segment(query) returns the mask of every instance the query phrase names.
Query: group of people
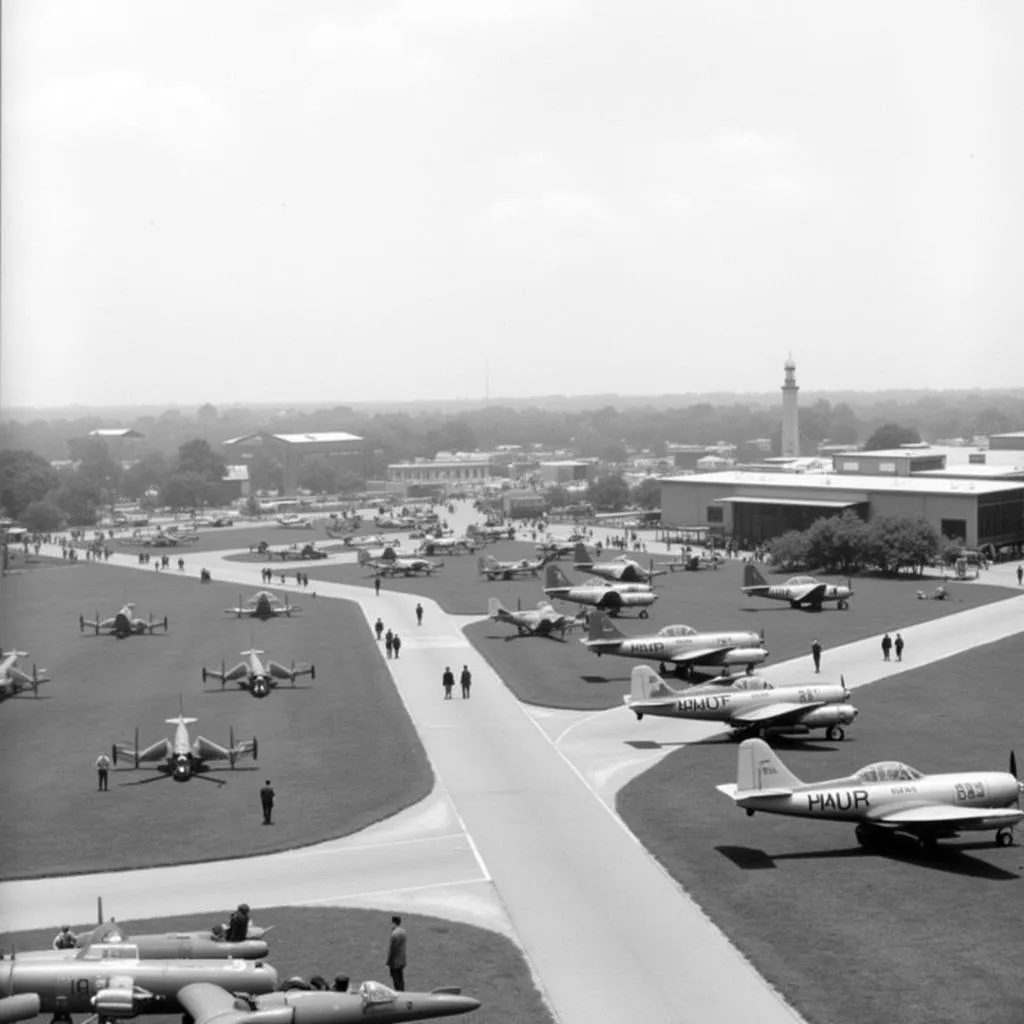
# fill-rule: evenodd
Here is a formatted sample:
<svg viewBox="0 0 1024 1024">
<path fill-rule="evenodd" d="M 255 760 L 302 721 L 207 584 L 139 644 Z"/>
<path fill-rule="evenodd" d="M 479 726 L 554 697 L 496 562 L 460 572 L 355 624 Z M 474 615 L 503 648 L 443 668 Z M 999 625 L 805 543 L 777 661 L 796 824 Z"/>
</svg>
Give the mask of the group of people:
<svg viewBox="0 0 1024 1024">
<path fill-rule="evenodd" d="M 398 633 L 389 628 L 385 629 L 385 625 L 379 616 L 374 626 L 377 641 L 380 642 L 383 634 L 383 639 L 388 659 L 398 658 L 401 651 L 402 641 Z"/>
<path fill-rule="evenodd" d="M 893 639 L 887 631 L 881 641 L 882 659 L 887 662 L 891 661 L 891 654 L 895 652 L 897 662 L 902 662 L 902 656 L 905 646 L 905 641 L 898 631 Z M 822 653 L 822 646 L 816 638 L 811 645 L 811 654 L 815 673 L 819 673 Z"/>
<path fill-rule="evenodd" d="M 463 699 L 469 699 L 470 697 L 472 682 L 472 675 L 467 665 L 464 665 L 459 679 L 461 691 L 461 695 Z M 443 673 L 442 682 L 445 700 L 451 700 L 455 684 L 455 677 L 449 665 Z"/>
<path fill-rule="evenodd" d="M 300 571 L 295 571 L 295 577 L 296 585 L 302 587 L 303 589 L 308 588 L 310 580 L 307 573 Z M 268 567 L 261 568 L 261 581 L 267 584 L 273 584 L 274 570 Z M 287 582 L 287 573 L 281 569 L 278 573 L 280 583 L 283 585 Z"/>
</svg>

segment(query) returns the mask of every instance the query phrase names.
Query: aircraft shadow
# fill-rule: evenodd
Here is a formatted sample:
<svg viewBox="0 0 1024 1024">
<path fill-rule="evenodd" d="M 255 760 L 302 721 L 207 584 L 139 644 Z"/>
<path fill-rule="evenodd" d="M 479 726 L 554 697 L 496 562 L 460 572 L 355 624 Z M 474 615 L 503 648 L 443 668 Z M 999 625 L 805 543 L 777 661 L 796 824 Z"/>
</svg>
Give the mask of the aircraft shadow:
<svg viewBox="0 0 1024 1024">
<path fill-rule="evenodd" d="M 52 699 L 52 695 L 46 694 L 41 694 L 37 696 L 26 693 L 18 693 L 9 695 L 0 699 L 0 702 L 11 700 L 48 700 Z"/>
<path fill-rule="evenodd" d="M 652 740 L 625 740 L 625 745 L 629 746 L 638 751 L 645 750 L 654 750 L 676 748 L 692 745 L 690 742 L 684 741 L 660 742 Z"/>
<path fill-rule="evenodd" d="M 244 688 L 240 687 L 230 688 L 227 687 L 223 688 L 205 688 L 201 691 L 205 694 L 218 694 L 245 693 L 249 692 Z M 271 689 L 273 693 L 278 691 L 285 692 L 293 690 L 311 690 L 317 688 L 313 686 L 300 684 L 293 686 L 289 684 L 281 684 Z"/>
<path fill-rule="evenodd" d="M 778 750 L 792 750 L 806 752 L 834 753 L 838 748 L 829 741 L 815 737 L 796 735 L 771 735 L 767 741 L 772 748 Z M 706 738 L 693 741 L 690 745 L 734 745 L 740 742 L 744 737 L 740 734 L 729 732 L 722 732 Z"/>
<path fill-rule="evenodd" d="M 716 846 L 716 850 L 743 870 L 758 870 L 777 867 L 779 862 L 824 859 L 842 860 L 878 857 L 915 865 L 935 871 L 995 881 L 1019 881 L 1021 876 L 971 856 L 965 851 L 995 848 L 989 843 L 962 844 L 954 846 L 939 844 L 931 854 L 923 855 L 917 851 L 916 844 L 911 840 L 893 836 L 888 843 L 875 849 L 867 850 L 858 846 L 840 850 L 824 850 L 772 855 L 760 849 L 730 845 Z"/>
</svg>

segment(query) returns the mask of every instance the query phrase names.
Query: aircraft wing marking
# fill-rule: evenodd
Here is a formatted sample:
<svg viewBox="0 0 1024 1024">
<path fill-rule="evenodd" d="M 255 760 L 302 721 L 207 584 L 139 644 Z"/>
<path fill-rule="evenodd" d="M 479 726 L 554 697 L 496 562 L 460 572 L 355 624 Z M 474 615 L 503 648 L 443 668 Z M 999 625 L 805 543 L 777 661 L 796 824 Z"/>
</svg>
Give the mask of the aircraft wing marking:
<svg viewBox="0 0 1024 1024">
<path fill-rule="evenodd" d="M 826 583 L 819 583 L 801 591 L 795 595 L 795 599 L 800 603 L 810 601 L 812 602 L 824 600 L 827 587 Z"/>
<path fill-rule="evenodd" d="M 197 1024 L 204 1024 L 215 1019 L 222 1024 L 232 1024 L 243 1017 L 243 1012 L 238 1010 L 234 996 L 222 987 L 207 982 L 199 982 L 186 985 L 177 992 L 177 1002 Z"/>
<path fill-rule="evenodd" d="M 959 807 L 948 804 L 930 804 L 889 812 L 875 819 L 876 823 L 895 827 L 914 826 L 918 827 L 953 825 L 969 826 L 973 824 L 990 823 L 994 826 L 999 823 L 1010 824 L 1024 819 L 1024 811 L 1007 808 Z"/>
<path fill-rule="evenodd" d="M 751 708 L 733 715 L 731 720 L 745 724 L 760 723 L 796 717 L 805 712 L 823 706 L 826 702 L 820 701 L 802 703 L 782 701 Z"/>
</svg>

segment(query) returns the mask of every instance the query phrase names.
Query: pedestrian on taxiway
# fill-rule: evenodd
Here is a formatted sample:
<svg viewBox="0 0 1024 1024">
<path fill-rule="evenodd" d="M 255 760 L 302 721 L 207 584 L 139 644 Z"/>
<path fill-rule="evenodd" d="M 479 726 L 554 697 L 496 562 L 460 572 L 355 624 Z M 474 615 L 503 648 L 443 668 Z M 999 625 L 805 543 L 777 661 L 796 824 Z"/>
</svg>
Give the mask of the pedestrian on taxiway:
<svg viewBox="0 0 1024 1024">
<path fill-rule="evenodd" d="M 260 796 L 263 813 L 263 825 L 272 825 L 272 815 L 275 797 L 275 792 L 268 778 L 260 791 Z"/>
<path fill-rule="evenodd" d="M 463 699 L 469 699 L 472 681 L 471 673 L 467 666 L 464 664 L 460 677 L 461 694 Z"/>
<path fill-rule="evenodd" d="M 1019 564 L 1016 570 L 1016 575 L 1018 583 L 1018 586 L 1021 586 L 1024 581 L 1024 565 Z"/>
<path fill-rule="evenodd" d="M 391 659 L 393 654 L 393 645 L 394 635 L 390 629 L 388 629 L 385 635 L 385 646 L 388 659 Z"/>
<path fill-rule="evenodd" d="M 109 755 L 104 752 L 97 757 L 95 764 L 98 775 L 98 791 L 108 791 L 108 776 L 111 764 L 111 759 Z"/>
<path fill-rule="evenodd" d="M 902 655 L 904 648 L 904 641 L 900 633 L 897 633 L 894 642 L 894 646 L 897 662 L 902 662 Z"/>
<path fill-rule="evenodd" d="M 380 590 L 381 586 L 381 578 L 379 574 L 375 576 L 374 583 L 375 595 L 379 597 Z"/>
<path fill-rule="evenodd" d="M 890 654 L 893 642 L 887 631 L 881 640 L 881 648 L 884 662 L 890 662 Z"/>
<path fill-rule="evenodd" d="M 422 625 L 423 611 L 424 611 L 422 605 L 418 602 L 415 608 L 415 612 L 417 621 L 417 626 Z"/>
<path fill-rule="evenodd" d="M 377 641 L 380 643 L 384 629 L 384 625 L 382 620 L 379 616 L 374 625 L 375 632 Z"/>
<path fill-rule="evenodd" d="M 450 667 L 446 667 L 442 680 L 445 700 L 451 700 L 455 682 L 455 678 Z"/>
<path fill-rule="evenodd" d="M 405 991 L 404 971 L 407 963 L 407 936 L 405 931 L 401 926 L 401 916 L 395 915 L 391 918 L 392 926 L 386 963 L 390 972 L 393 988 L 397 991 Z"/>
<path fill-rule="evenodd" d="M 821 661 L 822 647 L 819 641 L 816 638 L 811 645 L 811 652 L 814 665 L 815 673 L 820 673 L 820 665 Z"/>
<path fill-rule="evenodd" d="M 395 659 L 398 659 L 402 643 L 400 637 L 397 632 L 393 635 L 392 642 L 392 646 Z"/>
</svg>

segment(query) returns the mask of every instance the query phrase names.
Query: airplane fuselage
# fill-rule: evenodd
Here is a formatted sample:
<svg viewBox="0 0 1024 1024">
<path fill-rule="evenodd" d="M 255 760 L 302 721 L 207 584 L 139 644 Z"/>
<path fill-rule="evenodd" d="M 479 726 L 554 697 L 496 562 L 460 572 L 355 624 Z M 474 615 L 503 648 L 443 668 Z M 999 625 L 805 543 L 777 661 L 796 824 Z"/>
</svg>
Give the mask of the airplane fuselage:
<svg viewBox="0 0 1024 1024">
<path fill-rule="evenodd" d="M 819 591 L 809 595 L 807 587 L 796 587 L 783 584 L 743 588 L 749 596 L 756 596 L 774 600 L 787 601 L 795 607 L 809 607 L 820 608 L 823 603 L 835 602 L 842 608 L 852 595 L 852 590 L 846 586 L 826 585 Z"/>
<path fill-rule="evenodd" d="M 596 653 L 603 655 L 614 655 L 668 662 L 678 655 L 701 651 L 711 655 L 722 649 L 730 649 L 723 659 L 726 664 L 750 664 L 763 662 L 767 655 L 759 635 L 751 632 L 731 633 L 705 633 L 675 637 L 653 637 L 630 639 L 586 640 L 585 645 Z"/>
<path fill-rule="evenodd" d="M 659 703 L 656 698 L 646 701 L 628 702 L 628 706 L 647 715 L 734 723 L 738 715 L 760 707 L 792 703 L 822 705 L 808 709 L 806 716 L 801 717 L 798 724 L 813 727 L 826 726 L 832 724 L 848 724 L 843 718 L 853 719 L 856 713 L 854 709 L 844 705 L 850 693 L 841 686 L 826 685 L 775 689 L 752 692 L 714 692 L 682 693 L 676 698 Z M 820 711 L 829 711 L 827 715 L 816 715 Z M 831 718 L 835 721 L 817 720 Z"/>
</svg>

